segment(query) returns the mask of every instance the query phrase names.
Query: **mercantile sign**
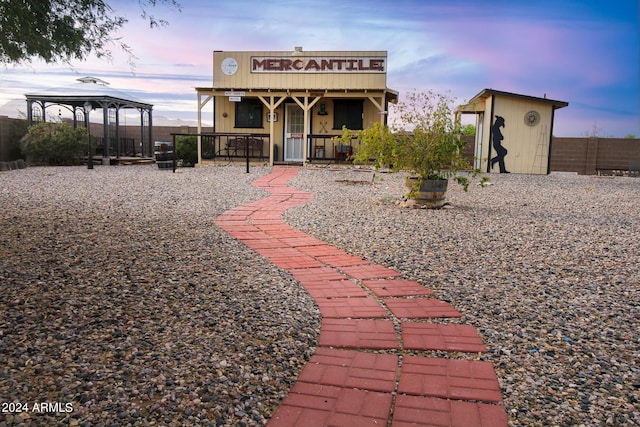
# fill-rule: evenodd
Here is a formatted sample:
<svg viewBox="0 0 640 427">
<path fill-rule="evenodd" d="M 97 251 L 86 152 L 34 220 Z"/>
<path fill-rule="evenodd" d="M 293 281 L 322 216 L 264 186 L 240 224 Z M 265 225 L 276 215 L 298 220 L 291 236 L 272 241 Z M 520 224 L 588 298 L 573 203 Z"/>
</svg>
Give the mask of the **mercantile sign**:
<svg viewBox="0 0 640 427">
<path fill-rule="evenodd" d="M 297 58 L 275 57 L 259 57 L 255 56 L 251 58 L 251 73 L 275 72 L 294 73 L 304 73 L 306 72 L 319 73 L 384 73 L 386 69 L 386 58 L 382 57 L 305 57 Z"/>
</svg>

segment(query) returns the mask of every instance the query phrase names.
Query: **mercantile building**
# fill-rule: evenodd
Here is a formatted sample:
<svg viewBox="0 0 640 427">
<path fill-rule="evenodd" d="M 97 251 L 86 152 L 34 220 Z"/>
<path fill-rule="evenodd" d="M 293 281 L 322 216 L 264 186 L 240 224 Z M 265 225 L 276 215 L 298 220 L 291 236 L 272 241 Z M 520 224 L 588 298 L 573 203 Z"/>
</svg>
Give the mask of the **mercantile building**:
<svg viewBox="0 0 640 427">
<path fill-rule="evenodd" d="M 397 101 L 398 93 L 387 87 L 387 51 L 305 51 L 299 46 L 290 51 L 213 51 L 213 78 L 211 87 L 196 87 L 198 103 L 199 162 L 225 157 L 241 157 L 245 155 L 265 159 L 271 166 L 275 163 L 303 163 L 321 160 L 343 160 L 349 157 L 355 147 L 339 144 L 333 137 L 341 135 L 343 127 L 356 130 L 371 127 L 376 121 L 386 125 L 388 104 Z M 202 134 L 203 112 L 206 106 L 212 113 L 213 131 L 211 135 Z"/>
</svg>

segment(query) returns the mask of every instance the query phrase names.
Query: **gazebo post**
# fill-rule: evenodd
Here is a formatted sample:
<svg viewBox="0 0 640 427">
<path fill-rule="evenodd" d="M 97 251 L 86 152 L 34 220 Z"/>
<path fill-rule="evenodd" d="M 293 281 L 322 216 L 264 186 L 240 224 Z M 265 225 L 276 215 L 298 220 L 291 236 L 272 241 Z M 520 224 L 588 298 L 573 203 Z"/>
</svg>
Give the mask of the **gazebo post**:
<svg viewBox="0 0 640 427">
<path fill-rule="evenodd" d="M 87 148 L 87 165 L 88 169 L 93 169 L 93 159 L 91 143 L 91 135 L 90 128 L 89 113 L 92 108 L 91 102 L 87 101 L 84 104 L 84 112 L 85 124 L 87 131 L 87 137 L 88 141 Z"/>
<path fill-rule="evenodd" d="M 121 152 L 120 147 L 120 130 L 119 115 L 120 107 L 116 105 L 116 118 L 115 116 L 116 122 L 116 135 L 115 140 L 116 138 L 116 159 L 120 159 Z"/>
<path fill-rule="evenodd" d="M 79 108 L 75 105 L 73 105 L 73 128 L 76 129 L 78 125 L 77 114 L 77 108 Z"/>
<path fill-rule="evenodd" d="M 148 121 L 149 129 L 149 144 L 150 154 L 149 152 L 150 158 L 152 154 L 151 151 L 151 147 L 153 147 L 153 138 L 152 113 L 152 109 L 150 108 L 148 109 L 149 119 L 149 123 Z M 174 152 L 175 150 L 175 145 L 174 147 Z"/>
<path fill-rule="evenodd" d="M 33 103 L 31 100 L 27 100 L 27 123 L 28 127 L 32 126 L 33 122 L 33 113 L 32 111 L 33 107 Z"/>
<path fill-rule="evenodd" d="M 103 111 L 103 154 L 102 165 L 109 165 L 110 161 L 109 160 L 110 155 L 109 150 L 110 143 L 109 138 L 109 119 L 108 115 L 109 109 L 108 101 L 104 101 L 101 103 Z"/>
<path fill-rule="evenodd" d="M 144 119 L 144 109 L 141 108 L 139 109 L 140 113 L 140 138 L 141 158 L 146 156 L 145 151 L 145 146 L 144 142 L 145 140 Z"/>
</svg>

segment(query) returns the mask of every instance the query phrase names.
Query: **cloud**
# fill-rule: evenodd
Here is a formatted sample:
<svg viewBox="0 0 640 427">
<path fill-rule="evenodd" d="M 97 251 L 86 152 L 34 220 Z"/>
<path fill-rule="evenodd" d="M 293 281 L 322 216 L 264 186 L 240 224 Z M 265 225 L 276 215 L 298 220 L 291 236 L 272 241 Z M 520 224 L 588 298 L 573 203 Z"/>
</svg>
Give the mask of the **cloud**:
<svg viewBox="0 0 640 427">
<path fill-rule="evenodd" d="M 141 17 L 138 3 L 125 0 L 110 0 L 117 11 L 127 15 L 129 22 L 119 35 L 133 48 L 135 65 L 131 68 L 129 55 L 116 49 L 110 62 L 93 58 L 67 66 L 53 66 L 35 62 L 29 67 L 8 67 L 0 76 L 0 102 L 22 97 L 24 93 L 75 83 L 75 78 L 91 75 L 108 80 L 117 90 L 132 91 L 139 98 L 154 104 L 154 110 L 168 117 L 197 116 L 195 86 L 210 86 L 212 79 L 212 50 L 290 50 L 299 45 L 306 50 L 384 50 L 389 52 L 388 86 L 402 93 L 412 89 L 447 91 L 460 100 L 467 100 L 487 87 L 534 96 L 542 96 L 570 102 L 570 106 L 557 112 L 556 133 L 575 137 L 597 119 L 613 132 L 640 134 L 638 95 L 639 55 L 638 6 L 636 1 L 602 2 L 539 0 L 533 2 L 448 0 L 444 1 L 395 0 L 391 2 L 378 0 L 294 0 L 286 1 L 238 0 L 233 2 L 218 0 L 181 0 L 182 13 L 165 6 L 151 9 L 154 15 L 170 22 L 168 26 L 151 30 Z"/>
</svg>

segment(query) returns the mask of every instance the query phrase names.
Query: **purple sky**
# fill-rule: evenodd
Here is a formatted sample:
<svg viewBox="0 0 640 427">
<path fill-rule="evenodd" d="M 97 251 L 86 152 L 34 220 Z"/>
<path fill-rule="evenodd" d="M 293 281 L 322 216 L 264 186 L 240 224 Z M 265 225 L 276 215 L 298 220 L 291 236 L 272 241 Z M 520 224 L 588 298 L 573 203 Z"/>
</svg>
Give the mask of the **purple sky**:
<svg viewBox="0 0 640 427">
<path fill-rule="evenodd" d="M 188 120 L 196 120 L 196 86 L 210 86 L 212 78 L 212 50 L 293 50 L 294 46 L 302 46 L 306 50 L 388 50 L 388 87 L 400 92 L 430 90 L 448 92 L 462 104 L 485 88 L 568 101 L 570 106 L 557 111 L 554 134 L 558 136 L 580 136 L 591 135 L 623 137 L 629 134 L 640 136 L 640 40 L 638 0 L 584 1 L 531 0 L 527 2 L 451 0 L 411 1 L 347 0 L 251 0 L 245 1 L 179 0 L 182 12 L 162 6 L 152 10 L 153 14 L 170 22 L 168 27 L 150 30 L 140 16 L 139 3 L 126 0 L 114 0 L 109 3 L 130 20 L 121 35 L 137 56 L 134 70 L 130 67 L 126 53 L 114 51 L 113 61 L 92 59 L 67 65 L 48 65 L 35 62 L 26 66 L 7 66 L 0 76 L 0 104 L 48 88 L 73 84 L 76 78 L 91 75 L 110 82 L 113 88 L 130 92 L 135 96 L 154 105 L 154 117 Z"/>
</svg>

